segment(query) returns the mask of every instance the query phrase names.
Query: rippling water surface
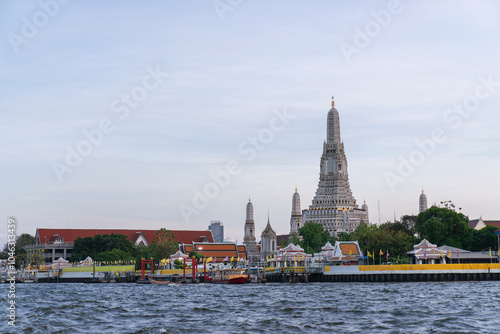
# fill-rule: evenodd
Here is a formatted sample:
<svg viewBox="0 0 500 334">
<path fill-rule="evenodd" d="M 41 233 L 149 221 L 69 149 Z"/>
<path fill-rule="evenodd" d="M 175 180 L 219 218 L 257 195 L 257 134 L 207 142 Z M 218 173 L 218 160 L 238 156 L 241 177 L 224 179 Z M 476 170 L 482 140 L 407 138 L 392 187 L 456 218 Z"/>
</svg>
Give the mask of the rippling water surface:
<svg viewBox="0 0 500 334">
<path fill-rule="evenodd" d="M 1 316 L 0 332 L 5 333 L 297 333 L 301 332 L 376 333 L 500 333 L 500 282 L 445 282 L 439 283 L 327 283 L 293 284 L 263 284 L 229 285 L 191 284 L 164 286 L 121 284 L 16 284 L 17 320 L 15 330 L 7 325 L 7 284 L 2 284 L 0 302 L 6 316 Z"/>
</svg>

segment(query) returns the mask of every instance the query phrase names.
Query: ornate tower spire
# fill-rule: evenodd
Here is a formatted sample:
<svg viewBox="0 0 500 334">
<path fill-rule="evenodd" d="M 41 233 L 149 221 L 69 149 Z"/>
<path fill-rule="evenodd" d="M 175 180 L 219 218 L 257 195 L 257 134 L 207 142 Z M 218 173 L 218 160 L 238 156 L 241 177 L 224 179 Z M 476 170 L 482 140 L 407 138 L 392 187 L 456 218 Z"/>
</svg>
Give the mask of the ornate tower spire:
<svg viewBox="0 0 500 334">
<path fill-rule="evenodd" d="M 292 197 L 292 208 L 290 224 L 290 234 L 298 234 L 298 231 L 301 227 L 302 220 L 301 207 L 300 200 L 300 196 L 297 191 L 297 187 L 296 186 L 295 191 L 295 192 Z"/>
<path fill-rule="evenodd" d="M 249 202 L 247 203 L 246 210 L 246 214 L 244 239 L 243 243 L 246 245 L 248 258 L 254 257 L 259 255 L 258 249 L 256 244 L 255 229 L 254 219 L 253 206 L 249 197 Z"/>
<path fill-rule="evenodd" d="M 425 194 L 424 193 L 423 186 L 422 188 L 422 192 L 419 198 L 419 213 L 427 210 L 427 198 Z"/>
<path fill-rule="evenodd" d="M 337 109 L 333 108 L 328 112 L 327 121 L 327 141 L 324 145 L 323 152 L 320 163 L 320 179 L 316 193 L 311 207 L 330 208 L 343 207 L 354 208 L 358 207 L 350 189 L 347 165 L 347 159 L 345 154 L 344 147 L 340 137 L 340 127 L 339 114 Z"/>
<path fill-rule="evenodd" d="M 337 110 L 334 106 L 335 104 L 332 95 L 332 107 L 329 112 L 327 118 L 327 143 L 330 144 L 337 143 L 341 143 L 340 134 L 340 125 L 339 114 Z"/>
<path fill-rule="evenodd" d="M 368 215 L 367 206 L 364 208 L 359 208 L 350 188 L 348 172 L 348 165 L 343 143 L 341 139 L 340 130 L 340 118 L 339 113 L 335 107 L 335 102 L 332 95 L 332 106 L 327 115 L 327 133 L 326 140 L 323 146 L 323 152 L 320 162 L 320 174 L 318 186 L 315 196 L 308 210 L 304 210 L 302 216 L 302 223 L 309 221 L 322 224 L 325 230 L 329 231 L 330 235 L 335 235 L 340 232 L 351 232 L 357 228 L 361 223 L 361 221 L 368 222 Z"/>
</svg>

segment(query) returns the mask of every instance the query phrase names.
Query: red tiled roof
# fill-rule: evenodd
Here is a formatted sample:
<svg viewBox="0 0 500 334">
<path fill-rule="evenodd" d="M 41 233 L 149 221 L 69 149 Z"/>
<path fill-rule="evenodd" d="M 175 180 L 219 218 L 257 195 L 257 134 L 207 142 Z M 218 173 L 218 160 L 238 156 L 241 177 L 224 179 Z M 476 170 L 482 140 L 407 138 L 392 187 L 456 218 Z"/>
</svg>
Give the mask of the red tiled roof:
<svg viewBox="0 0 500 334">
<path fill-rule="evenodd" d="M 500 228 L 500 221 L 484 221 L 485 224 L 490 226 L 494 226 Z"/>
<path fill-rule="evenodd" d="M 246 246 L 244 245 L 239 245 L 237 246 L 238 248 L 238 252 L 240 256 L 240 258 L 242 258 L 246 259 Z"/>
<path fill-rule="evenodd" d="M 134 230 L 116 229 L 60 229 L 38 228 L 35 236 L 38 244 L 46 243 L 53 240 L 55 235 L 60 235 L 66 244 L 72 244 L 79 237 L 94 237 L 95 235 L 116 234 L 121 234 L 126 235 L 127 239 L 135 243 L 141 232 L 150 244 L 156 236 L 157 230 L 144 230 L 138 229 Z M 174 235 L 174 240 L 179 243 L 203 242 L 205 238 L 209 242 L 213 242 L 213 237 L 211 231 L 207 230 L 171 230 Z"/>
<path fill-rule="evenodd" d="M 225 243 L 226 244 L 216 243 L 205 244 L 193 243 L 194 247 L 197 252 L 212 251 L 236 251 L 237 249 L 235 244 Z"/>
<path fill-rule="evenodd" d="M 342 254 L 347 255 L 358 255 L 358 251 L 356 245 L 354 244 L 340 244 L 340 249 L 341 247 Z"/>
<path fill-rule="evenodd" d="M 204 258 L 212 257 L 214 262 L 220 262 L 226 257 L 230 258 L 234 256 L 234 259 L 241 258 L 246 259 L 246 249 L 245 245 L 238 245 L 231 243 L 194 243 L 190 244 L 183 244 L 182 247 L 184 254 L 189 254 L 193 249 L 199 254 L 203 255 Z"/>
</svg>

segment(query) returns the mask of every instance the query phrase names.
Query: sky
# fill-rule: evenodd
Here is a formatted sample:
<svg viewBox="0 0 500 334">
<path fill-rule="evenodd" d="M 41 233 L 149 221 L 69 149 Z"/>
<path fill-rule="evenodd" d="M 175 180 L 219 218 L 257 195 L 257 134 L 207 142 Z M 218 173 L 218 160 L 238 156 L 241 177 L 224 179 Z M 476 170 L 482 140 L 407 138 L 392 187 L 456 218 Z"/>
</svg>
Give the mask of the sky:
<svg viewBox="0 0 500 334">
<path fill-rule="evenodd" d="M 211 219 L 223 222 L 226 237 L 243 242 L 246 203 L 252 199 L 258 241 L 268 218 L 277 234 L 288 234 L 293 194 L 297 186 L 303 210 L 310 205 L 319 181 L 319 164 L 326 133 L 326 120 L 333 94 L 340 116 L 341 136 L 345 146 L 351 189 L 360 206 L 366 199 L 372 224 L 418 213 L 418 199 L 423 187 L 430 205 L 450 200 L 469 218 L 500 219 L 499 193 L 500 85 L 499 1 L 263 1 L 249 0 L 179 1 L 95 1 L 41 0 L 37 1 L 0 1 L 0 214 L 5 223 L 0 225 L 0 243 L 6 243 L 9 217 L 16 218 L 16 233 L 35 233 L 37 228 L 207 229 Z"/>
</svg>

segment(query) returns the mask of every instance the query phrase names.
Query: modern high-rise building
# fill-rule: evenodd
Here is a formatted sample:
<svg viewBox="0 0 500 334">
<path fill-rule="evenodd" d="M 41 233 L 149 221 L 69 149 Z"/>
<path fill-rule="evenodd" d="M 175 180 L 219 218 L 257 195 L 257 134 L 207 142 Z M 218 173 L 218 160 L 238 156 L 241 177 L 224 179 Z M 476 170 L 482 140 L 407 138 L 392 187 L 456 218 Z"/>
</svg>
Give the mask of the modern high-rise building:
<svg viewBox="0 0 500 334">
<path fill-rule="evenodd" d="M 427 198 L 425 194 L 424 195 L 424 191 L 422 188 L 422 192 L 420 196 L 419 197 L 419 213 L 427 210 Z"/>
<path fill-rule="evenodd" d="M 208 228 L 212 233 L 213 238 L 215 243 L 223 243 L 224 241 L 224 228 L 223 224 L 219 221 L 210 221 L 210 224 Z"/>
<path fill-rule="evenodd" d="M 328 113 L 327 118 L 327 138 L 323 146 L 323 152 L 320 162 L 320 177 L 318 187 L 312 203 L 307 210 L 303 210 L 302 215 L 302 224 L 310 221 L 322 224 L 324 228 L 332 235 L 336 235 L 343 232 L 353 232 L 362 222 L 369 223 L 368 208 L 366 204 L 359 208 L 352 194 L 349 183 L 347 159 L 344 149 L 344 144 L 341 140 L 340 131 L 340 118 L 332 96 L 332 107 Z"/>
<path fill-rule="evenodd" d="M 243 243 L 246 247 L 247 251 L 247 258 L 251 261 L 260 259 L 260 253 L 257 246 L 255 234 L 255 228 L 253 212 L 253 205 L 250 199 L 246 207 L 246 215 L 245 228 L 244 239 Z"/>
</svg>

